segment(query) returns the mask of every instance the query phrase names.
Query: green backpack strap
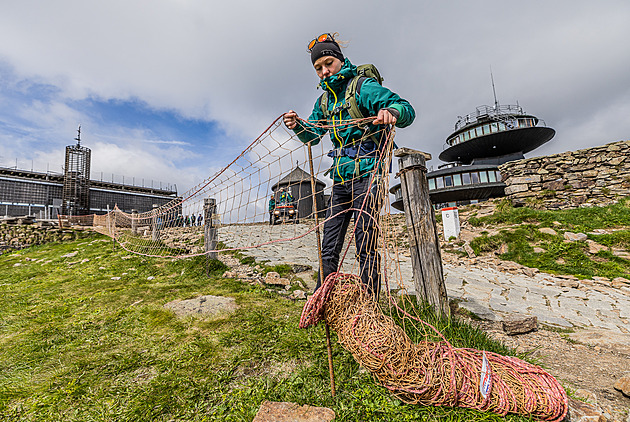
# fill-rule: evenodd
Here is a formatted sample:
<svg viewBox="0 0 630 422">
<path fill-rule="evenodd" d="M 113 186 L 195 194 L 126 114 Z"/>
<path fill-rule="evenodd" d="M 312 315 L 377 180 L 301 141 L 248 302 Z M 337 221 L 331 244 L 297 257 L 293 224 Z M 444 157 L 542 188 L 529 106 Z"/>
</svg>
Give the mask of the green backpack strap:
<svg viewBox="0 0 630 422">
<path fill-rule="evenodd" d="M 324 117 L 325 121 L 329 119 L 331 114 L 329 110 L 328 109 L 328 92 L 324 91 L 322 95 L 320 97 L 320 108 Z"/>
<path fill-rule="evenodd" d="M 358 106 L 356 99 L 356 95 L 360 90 L 362 84 L 366 78 L 372 78 L 382 85 L 383 79 L 378 70 L 373 64 L 366 64 L 357 66 L 357 76 L 353 77 L 346 87 L 345 96 L 345 104 L 344 108 L 347 108 L 352 119 L 361 119 L 365 117 Z M 332 114 L 328 109 L 328 92 L 325 90 L 320 98 L 320 108 L 325 119 L 328 120 Z"/>
<path fill-rule="evenodd" d="M 363 76 L 355 76 L 349 83 L 346 89 L 345 94 L 345 100 L 346 106 L 352 119 L 360 119 L 364 118 L 363 114 L 359 108 L 356 99 L 356 94 L 358 90 L 359 82 L 366 78 Z"/>
</svg>

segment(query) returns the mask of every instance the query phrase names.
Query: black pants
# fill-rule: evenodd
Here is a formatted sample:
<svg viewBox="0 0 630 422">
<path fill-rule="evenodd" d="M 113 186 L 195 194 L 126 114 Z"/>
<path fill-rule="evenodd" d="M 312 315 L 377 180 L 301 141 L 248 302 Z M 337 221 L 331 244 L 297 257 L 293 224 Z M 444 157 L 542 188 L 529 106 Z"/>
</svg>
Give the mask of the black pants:
<svg viewBox="0 0 630 422">
<path fill-rule="evenodd" d="M 377 301 L 380 290 L 380 255 L 377 249 L 378 245 L 379 229 L 377 223 L 381 202 L 377 193 L 376 185 L 370 186 L 371 176 L 356 180 L 347 181 L 342 184 L 335 184 L 332 189 L 332 193 L 323 229 L 322 252 L 322 263 L 323 267 L 320 272 L 324 279 L 331 273 L 337 271 L 344 240 L 351 217 L 354 215 L 355 227 L 355 239 L 361 278 L 370 293 Z M 318 278 L 315 291 L 320 287 L 322 278 Z M 348 212 L 352 208 L 357 209 Z M 362 212 L 358 211 L 363 208 Z"/>
</svg>

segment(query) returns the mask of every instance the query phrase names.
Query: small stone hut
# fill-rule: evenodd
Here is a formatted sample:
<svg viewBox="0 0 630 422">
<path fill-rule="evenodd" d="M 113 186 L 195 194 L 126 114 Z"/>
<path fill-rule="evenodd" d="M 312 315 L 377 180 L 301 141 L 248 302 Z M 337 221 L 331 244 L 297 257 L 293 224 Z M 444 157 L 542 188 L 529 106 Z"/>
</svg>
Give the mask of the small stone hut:
<svg viewBox="0 0 630 422">
<path fill-rule="evenodd" d="M 298 212 L 298 218 L 311 218 L 313 215 L 313 206 L 312 199 L 311 174 L 296 166 L 291 172 L 271 187 L 276 201 L 278 201 L 282 190 L 290 192 L 295 201 Z M 325 202 L 324 193 L 325 183 L 315 178 L 316 194 L 315 196 L 320 219 L 325 217 Z"/>
</svg>

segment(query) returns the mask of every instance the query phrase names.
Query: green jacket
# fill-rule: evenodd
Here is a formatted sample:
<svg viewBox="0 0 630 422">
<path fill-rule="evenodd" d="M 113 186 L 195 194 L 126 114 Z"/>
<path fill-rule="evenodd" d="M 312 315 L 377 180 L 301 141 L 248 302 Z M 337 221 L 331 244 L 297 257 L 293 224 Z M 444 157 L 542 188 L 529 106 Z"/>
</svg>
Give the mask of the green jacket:
<svg viewBox="0 0 630 422">
<path fill-rule="evenodd" d="M 308 123 L 325 123 L 332 126 L 330 136 L 335 150 L 343 146 L 351 145 L 365 137 L 366 133 L 356 125 L 340 125 L 339 120 L 347 120 L 351 118 L 348 109 L 343 107 L 340 112 L 334 114 L 325 122 L 320 104 L 321 96 L 316 102 L 307 123 L 298 120 L 298 126 L 293 130 L 302 142 L 316 145 L 329 130 L 314 126 Z M 415 118 L 415 112 L 410 103 L 380 84 L 372 78 L 366 78 L 356 96 L 357 103 L 362 113 L 366 117 L 376 116 L 379 110 L 386 108 L 397 110 L 399 114 L 396 126 L 402 128 L 410 125 Z M 347 85 L 353 77 L 357 75 L 357 68 L 346 58 L 341 70 L 336 74 L 321 80 L 320 85 L 323 89 L 328 91 L 328 109 L 331 111 L 345 104 L 345 94 Z M 354 178 L 367 176 L 375 169 L 377 158 L 373 157 L 353 158 L 346 156 L 335 156 L 333 160 L 332 175 L 333 180 L 337 182 Z M 378 140 L 385 126 L 367 123 L 368 133 L 377 133 Z"/>
</svg>

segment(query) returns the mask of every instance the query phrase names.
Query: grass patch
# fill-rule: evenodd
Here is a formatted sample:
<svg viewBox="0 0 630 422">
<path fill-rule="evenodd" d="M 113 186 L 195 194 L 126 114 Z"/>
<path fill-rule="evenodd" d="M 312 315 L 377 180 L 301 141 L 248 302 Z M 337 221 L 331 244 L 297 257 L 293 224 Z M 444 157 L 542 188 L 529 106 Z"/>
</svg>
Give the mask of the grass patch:
<svg viewBox="0 0 630 422">
<path fill-rule="evenodd" d="M 601 251 L 594 255 L 589 255 L 587 242 L 566 242 L 563 236 L 564 231 L 587 232 L 597 229 L 623 228 L 612 233 L 600 235 L 588 234 L 589 238 L 608 247 L 626 249 L 630 248 L 630 231 L 624 228 L 630 226 L 630 200 L 625 200 L 610 206 L 557 211 L 540 210 L 526 207 L 516 208 L 506 206 L 498 207 L 493 215 L 471 219 L 470 224 L 479 227 L 490 227 L 500 225 L 512 225 L 491 237 L 486 231 L 469 243 L 477 255 L 496 252 L 503 244 L 507 245 L 507 252 L 501 254 L 500 258 L 513 261 L 523 265 L 556 274 L 570 274 L 582 278 L 591 278 L 595 276 L 612 278 L 619 277 L 627 277 L 630 272 L 630 260 L 613 255 L 610 251 Z M 554 227 L 558 234 L 554 235 L 539 232 L 541 227 Z M 534 246 L 541 248 L 544 252 L 535 254 Z"/>
<path fill-rule="evenodd" d="M 331 407 L 337 414 L 336 421 L 409 421 L 438 419 L 445 421 L 504 421 L 504 417 L 463 409 L 437 408 L 403 404 L 375 382 L 333 338 L 333 355 L 338 395 L 330 396 L 325 336 L 322 326 L 302 331 L 297 328 L 303 302 L 293 302 L 261 288 L 220 277 L 225 268 L 219 261 L 206 261 L 205 257 L 182 259 L 146 258 L 129 254 L 102 236 L 96 235 L 88 240 L 39 246 L 0 256 L 0 420 L 69 421 L 251 421 L 264 399 Z M 178 318 L 162 306 L 171 300 L 193 298 L 202 295 L 233 296 L 240 308 L 228 316 Z M 425 308 L 417 310 L 421 316 L 440 328 L 449 341 L 458 346 L 480 348 L 506 354 L 511 352 L 476 330 L 454 320 L 440 320 Z M 420 332 L 407 324 L 406 330 L 419 340 Z M 72 259 L 60 257 L 70 252 L 78 252 Z M 506 420 L 523 421 L 530 419 L 511 416 Z M 270 267 L 282 274 L 285 268 Z"/>
<path fill-rule="evenodd" d="M 624 198 L 616 204 L 604 207 L 592 207 L 562 210 L 543 210 L 526 207 L 520 207 L 504 206 L 498 207 L 496 212 L 492 215 L 476 218 L 473 225 L 480 226 L 486 225 L 490 226 L 499 224 L 508 225 L 512 224 L 533 223 L 546 227 L 551 227 L 556 221 L 568 231 L 588 232 L 597 229 L 603 229 L 630 226 L 630 198 Z"/>
</svg>

